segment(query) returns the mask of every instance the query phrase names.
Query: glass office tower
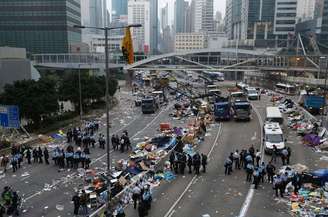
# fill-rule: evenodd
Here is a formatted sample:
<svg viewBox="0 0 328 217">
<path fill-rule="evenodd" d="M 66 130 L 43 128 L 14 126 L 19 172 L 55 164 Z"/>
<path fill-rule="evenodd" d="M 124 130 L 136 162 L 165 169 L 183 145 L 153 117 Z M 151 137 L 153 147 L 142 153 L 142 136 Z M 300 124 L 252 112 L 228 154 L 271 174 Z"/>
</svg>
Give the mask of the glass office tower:
<svg viewBox="0 0 328 217">
<path fill-rule="evenodd" d="M 6 46 L 26 48 L 29 53 L 69 53 L 69 45 L 72 43 L 81 42 L 81 30 L 73 28 L 73 25 L 81 25 L 81 17 L 80 0 L 0 0 L 0 46 Z"/>
</svg>

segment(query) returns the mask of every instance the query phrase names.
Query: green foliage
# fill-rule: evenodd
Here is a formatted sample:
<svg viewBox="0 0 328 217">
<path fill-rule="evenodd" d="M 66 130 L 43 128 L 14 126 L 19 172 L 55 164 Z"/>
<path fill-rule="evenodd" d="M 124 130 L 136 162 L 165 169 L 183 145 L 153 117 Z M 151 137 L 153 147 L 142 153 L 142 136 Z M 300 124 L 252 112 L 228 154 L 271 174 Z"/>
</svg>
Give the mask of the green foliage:
<svg viewBox="0 0 328 217">
<path fill-rule="evenodd" d="M 1 96 L 1 101 L 3 104 L 14 105 L 18 105 L 20 109 L 20 116 L 32 120 L 34 124 L 38 126 L 41 122 L 42 118 L 50 115 L 58 111 L 58 97 L 57 92 L 55 86 L 57 85 L 50 79 L 46 78 L 42 78 L 38 81 L 30 80 L 17 81 L 10 85 L 5 85 L 3 94 Z"/>
<path fill-rule="evenodd" d="M 93 76 L 88 73 L 81 72 L 81 85 L 83 105 L 89 105 L 90 102 L 99 101 L 105 96 L 106 87 L 105 80 L 105 76 Z M 69 100 L 79 109 L 79 78 L 78 73 L 71 73 L 64 77 L 59 87 L 59 92 L 61 100 Z M 112 97 L 116 92 L 117 87 L 119 82 L 113 78 L 109 78 L 109 93 Z"/>
<path fill-rule="evenodd" d="M 20 109 L 20 113 L 21 117 L 31 120 L 33 124 L 32 128 L 37 128 L 55 120 L 58 115 L 59 107 L 58 101 L 62 101 L 69 100 L 74 104 L 77 112 L 79 111 L 79 80 L 78 73 L 72 73 L 66 74 L 62 77 L 60 77 L 55 74 L 46 74 L 42 76 L 40 80 L 36 81 L 32 80 L 27 80 L 17 81 L 12 84 L 5 85 L 3 93 L 0 96 L 0 100 L 1 104 L 14 105 L 18 105 Z M 92 104 L 96 103 L 97 104 L 103 102 L 105 94 L 105 76 L 93 76 L 86 72 L 81 72 L 81 81 L 82 97 L 84 109 L 88 107 L 92 108 Z M 114 96 L 119 82 L 114 78 L 109 78 L 109 92 L 110 96 Z"/>
</svg>

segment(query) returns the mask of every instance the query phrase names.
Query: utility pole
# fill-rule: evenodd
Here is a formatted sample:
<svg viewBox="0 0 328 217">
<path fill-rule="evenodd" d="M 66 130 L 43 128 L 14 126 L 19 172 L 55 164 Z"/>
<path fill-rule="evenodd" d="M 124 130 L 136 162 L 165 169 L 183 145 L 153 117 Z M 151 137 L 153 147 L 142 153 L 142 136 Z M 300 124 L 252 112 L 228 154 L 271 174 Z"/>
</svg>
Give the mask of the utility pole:
<svg viewBox="0 0 328 217">
<path fill-rule="evenodd" d="M 77 65 L 79 66 L 78 72 L 79 84 L 79 96 L 80 112 L 80 124 L 82 124 L 83 111 L 82 104 L 82 94 L 81 79 L 81 64 Z"/>
</svg>

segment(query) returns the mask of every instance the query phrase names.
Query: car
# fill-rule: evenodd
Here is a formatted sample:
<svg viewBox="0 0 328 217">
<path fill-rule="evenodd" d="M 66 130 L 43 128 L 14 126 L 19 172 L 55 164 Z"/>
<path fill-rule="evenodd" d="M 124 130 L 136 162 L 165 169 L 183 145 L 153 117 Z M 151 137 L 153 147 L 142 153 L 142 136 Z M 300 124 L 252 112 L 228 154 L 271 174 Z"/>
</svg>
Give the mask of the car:
<svg viewBox="0 0 328 217">
<path fill-rule="evenodd" d="M 264 149 L 266 154 L 272 154 L 274 147 L 275 145 L 279 152 L 283 149 L 285 148 L 285 141 L 282 129 L 280 127 L 279 123 L 275 122 L 266 122 L 264 125 L 264 136 L 263 140 L 264 144 Z"/>
</svg>

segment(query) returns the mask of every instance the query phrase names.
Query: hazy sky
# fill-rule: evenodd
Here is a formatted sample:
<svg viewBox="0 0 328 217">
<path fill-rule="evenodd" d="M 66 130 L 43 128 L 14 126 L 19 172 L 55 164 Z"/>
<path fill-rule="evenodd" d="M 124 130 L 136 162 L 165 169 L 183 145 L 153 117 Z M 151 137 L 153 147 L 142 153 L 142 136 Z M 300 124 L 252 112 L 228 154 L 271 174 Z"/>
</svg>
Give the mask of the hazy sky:
<svg viewBox="0 0 328 217">
<path fill-rule="evenodd" d="M 175 0 L 158 0 L 159 4 L 159 18 L 160 16 L 160 9 L 166 5 L 166 3 L 169 3 L 169 21 L 171 24 L 174 18 L 174 13 L 173 15 L 174 8 L 174 4 Z M 225 8 L 226 0 L 214 0 L 214 15 L 216 11 L 220 11 L 224 17 L 225 12 Z M 107 1 L 109 2 L 108 6 L 110 11 L 111 4 L 111 0 Z M 192 0 L 186 0 L 190 2 Z"/>
<path fill-rule="evenodd" d="M 214 11 L 218 11 L 219 10 L 224 16 L 225 10 L 225 8 L 226 0 L 214 0 Z M 175 1 L 176 0 L 159 0 L 159 7 L 162 8 L 167 2 L 173 6 Z M 192 0 L 186 0 L 190 2 Z"/>
</svg>

